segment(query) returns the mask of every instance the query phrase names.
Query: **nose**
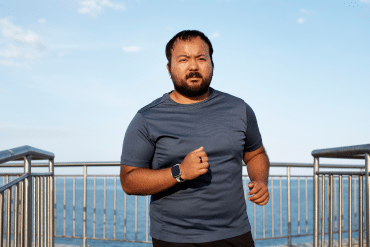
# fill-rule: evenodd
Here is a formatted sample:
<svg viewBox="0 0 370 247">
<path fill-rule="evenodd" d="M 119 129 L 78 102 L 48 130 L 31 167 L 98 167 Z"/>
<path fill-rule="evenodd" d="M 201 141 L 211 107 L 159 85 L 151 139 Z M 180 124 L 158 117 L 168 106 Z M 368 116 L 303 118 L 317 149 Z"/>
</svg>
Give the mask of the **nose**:
<svg viewBox="0 0 370 247">
<path fill-rule="evenodd" d="M 198 70 L 198 64 L 196 60 L 192 59 L 191 58 L 189 66 L 189 70 L 194 71 L 194 70 Z"/>
</svg>

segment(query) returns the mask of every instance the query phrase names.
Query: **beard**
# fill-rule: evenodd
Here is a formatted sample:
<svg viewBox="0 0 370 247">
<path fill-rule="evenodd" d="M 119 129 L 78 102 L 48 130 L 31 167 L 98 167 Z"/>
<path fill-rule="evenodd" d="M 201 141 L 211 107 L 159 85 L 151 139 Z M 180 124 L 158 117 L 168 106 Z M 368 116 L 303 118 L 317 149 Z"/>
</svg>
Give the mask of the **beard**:
<svg viewBox="0 0 370 247">
<path fill-rule="evenodd" d="M 211 82 L 213 74 L 213 69 L 210 75 L 210 76 L 203 78 L 203 76 L 198 72 L 191 72 L 187 74 L 185 80 L 182 78 L 175 78 L 171 72 L 171 78 L 173 82 L 175 90 L 182 95 L 188 98 L 196 98 L 201 96 L 207 93 L 209 89 L 209 86 Z M 199 85 L 198 82 L 189 82 L 190 86 L 187 81 L 187 79 L 191 78 L 200 78 L 201 80 Z"/>
</svg>

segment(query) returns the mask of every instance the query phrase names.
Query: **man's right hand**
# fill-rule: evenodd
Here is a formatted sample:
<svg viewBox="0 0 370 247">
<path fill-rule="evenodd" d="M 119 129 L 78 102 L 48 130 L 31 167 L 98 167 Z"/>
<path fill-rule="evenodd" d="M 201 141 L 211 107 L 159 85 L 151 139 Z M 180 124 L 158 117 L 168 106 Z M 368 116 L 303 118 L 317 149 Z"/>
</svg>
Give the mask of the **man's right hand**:
<svg viewBox="0 0 370 247">
<path fill-rule="evenodd" d="M 209 165 L 208 160 L 209 160 L 205 151 L 203 151 L 203 147 L 201 147 L 191 152 L 185 157 L 183 161 L 180 165 L 181 174 L 181 178 L 185 180 L 192 180 L 203 174 L 207 173 Z M 199 157 L 203 158 L 202 159 L 202 163 L 200 163 L 200 159 Z"/>
</svg>

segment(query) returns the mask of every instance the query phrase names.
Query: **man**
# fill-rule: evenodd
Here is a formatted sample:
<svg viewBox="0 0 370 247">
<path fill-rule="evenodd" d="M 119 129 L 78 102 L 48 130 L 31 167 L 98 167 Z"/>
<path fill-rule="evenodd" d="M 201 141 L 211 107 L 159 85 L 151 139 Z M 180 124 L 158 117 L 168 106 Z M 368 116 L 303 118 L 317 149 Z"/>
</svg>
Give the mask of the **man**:
<svg viewBox="0 0 370 247">
<path fill-rule="evenodd" d="M 151 195 L 150 212 L 150 231 L 153 241 L 153 246 L 179 246 L 183 247 L 198 246 L 254 246 L 247 214 L 242 182 L 242 158 L 246 164 L 251 181 L 248 185 L 250 190 L 248 199 L 259 205 L 265 205 L 269 199 L 269 193 L 267 187 L 269 168 L 269 162 L 263 146 L 261 137 L 253 110 L 241 99 L 209 87 L 212 78 L 214 66 L 212 58 L 213 49 L 209 40 L 201 31 L 187 30 L 176 34 L 166 45 L 167 68 L 174 85 L 174 90 L 166 94 L 139 110 L 131 122 L 125 134 L 121 159 L 121 184 L 126 193 L 132 195 Z"/>
</svg>

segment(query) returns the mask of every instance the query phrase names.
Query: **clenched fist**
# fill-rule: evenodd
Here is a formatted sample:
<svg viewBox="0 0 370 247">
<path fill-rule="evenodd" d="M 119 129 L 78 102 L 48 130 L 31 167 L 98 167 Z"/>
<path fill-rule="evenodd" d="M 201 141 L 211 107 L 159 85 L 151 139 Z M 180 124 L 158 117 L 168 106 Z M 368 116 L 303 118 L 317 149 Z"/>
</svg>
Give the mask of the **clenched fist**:
<svg viewBox="0 0 370 247">
<path fill-rule="evenodd" d="M 203 174 L 207 173 L 209 165 L 208 160 L 209 160 L 205 151 L 203 151 L 203 147 L 201 147 L 189 153 L 184 159 L 180 165 L 181 174 L 181 178 L 185 180 L 192 180 Z M 200 163 L 200 156 L 202 160 L 202 163 Z"/>
<path fill-rule="evenodd" d="M 248 198 L 250 201 L 255 203 L 258 205 L 266 205 L 269 200 L 269 192 L 266 184 L 262 182 L 256 181 L 251 181 L 248 185 L 250 192 L 249 191 L 248 195 L 253 195 Z"/>
</svg>

